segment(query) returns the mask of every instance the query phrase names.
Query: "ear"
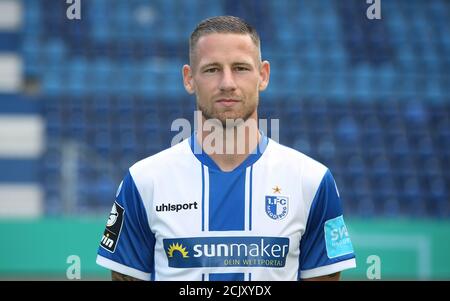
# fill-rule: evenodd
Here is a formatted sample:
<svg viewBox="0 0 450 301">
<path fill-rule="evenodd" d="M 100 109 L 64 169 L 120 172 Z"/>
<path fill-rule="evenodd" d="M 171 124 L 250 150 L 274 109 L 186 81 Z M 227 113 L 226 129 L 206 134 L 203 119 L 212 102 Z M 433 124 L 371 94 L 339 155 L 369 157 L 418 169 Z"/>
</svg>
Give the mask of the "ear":
<svg viewBox="0 0 450 301">
<path fill-rule="evenodd" d="M 259 91 L 264 91 L 267 87 L 269 83 L 270 73 L 270 64 L 268 61 L 264 61 L 261 63 L 260 72 L 260 80 Z"/>
<path fill-rule="evenodd" d="M 195 88 L 194 86 L 192 74 L 192 70 L 190 66 L 188 65 L 184 65 L 182 69 L 183 77 L 183 83 L 186 90 L 189 94 L 191 94 L 195 93 Z"/>
</svg>

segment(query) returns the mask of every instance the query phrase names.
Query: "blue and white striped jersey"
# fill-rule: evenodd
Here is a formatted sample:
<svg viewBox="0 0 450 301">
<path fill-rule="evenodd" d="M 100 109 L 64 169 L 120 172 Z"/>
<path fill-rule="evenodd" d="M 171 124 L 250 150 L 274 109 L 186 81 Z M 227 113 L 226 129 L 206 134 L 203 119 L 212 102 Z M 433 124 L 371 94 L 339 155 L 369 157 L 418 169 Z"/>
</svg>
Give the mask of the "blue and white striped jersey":
<svg viewBox="0 0 450 301">
<path fill-rule="evenodd" d="M 268 281 L 295 280 L 326 275 L 356 266 L 355 256 L 348 232 L 344 222 L 341 202 L 338 191 L 331 173 L 324 165 L 295 150 L 291 149 L 263 136 L 256 153 L 250 155 L 241 165 L 231 172 L 222 172 L 207 154 L 195 154 L 196 140 L 194 135 L 179 144 L 138 162 L 131 167 L 120 186 L 98 250 L 97 263 L 109 269 L 143 280 L 264 280 Z"/>
</svg>

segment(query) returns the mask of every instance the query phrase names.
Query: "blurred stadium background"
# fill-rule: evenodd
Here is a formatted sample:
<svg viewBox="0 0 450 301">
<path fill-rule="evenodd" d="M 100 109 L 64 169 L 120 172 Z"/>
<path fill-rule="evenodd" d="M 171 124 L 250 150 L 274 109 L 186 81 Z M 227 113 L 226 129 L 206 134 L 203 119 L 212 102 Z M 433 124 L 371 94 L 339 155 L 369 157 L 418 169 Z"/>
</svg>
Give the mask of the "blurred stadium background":
<svg viewBox="0 0 450 301">
<path fill-rule="evenodd" d="M 68 20 L 65 13 L 69 5 L 65 0 L 0 0 L 0 279 L 66 279 L 67 259 L 71 254 L 81 257 L 81 279 L 109 279 L 109 272 L 95 265 L 96 250 L 120 180 L 132 163 L 168 147 L 175 133 L 170 130 L 171 122 L 178 117 L 192 120 L 195 99 L 183 91 L 180 68 L 187 60 L 189 34 L 199 21 L 210 16 L 227 14 L 243 17 L 257 28 L 262 38 L 263 57 L 272 63 L 272 75 L 268 90 L 261 95 L 260 117 L 280 118 L 280 142 L 306 153 L 329 166 L 334 174 L 343 199 L 347 223 L 357 254 L 358 269 L 343 272 L 343 279 L 365 280 L 370 263 L 365 262 L 369 255 L 377 255 L 381 260 L 381 278 L 385 280 L 412 279 L 450 279 L 450 62 L 450 2 L 445 0 L 381 0 L 382 20 L 368 20 L 365 13 L 369 5 L 365 0 L 273 0 L 269 1 L 231 0 L 88 0 L 81 1 L 81 20 Z"/>
</svg>

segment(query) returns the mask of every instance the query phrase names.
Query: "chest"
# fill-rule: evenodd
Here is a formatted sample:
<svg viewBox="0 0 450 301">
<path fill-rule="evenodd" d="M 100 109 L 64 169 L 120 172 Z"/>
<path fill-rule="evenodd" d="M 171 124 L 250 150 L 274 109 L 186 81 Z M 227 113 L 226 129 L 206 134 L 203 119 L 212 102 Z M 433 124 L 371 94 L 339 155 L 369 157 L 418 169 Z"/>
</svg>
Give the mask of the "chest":
<svg viewBox="0 0 450 301">
<path fill-rule="evenodd" d="M 228 173 L 218 172 L 203 166 L 195 170 L 183 173 L 177 173 L 160 179 L 154 183 L 154 192 L 149 220 L 151 228 L 157 238 L 209 236 L 211 232 L 222 235 L 272 236 L 283 237 L 288 237 L 294 234 L 302 235 L 306 226 L 307 212 L 306 203 L 303 199 L 302 188 L 298 177 L 286 171 L 252 165 L 244 169 Z"/>
</svg>

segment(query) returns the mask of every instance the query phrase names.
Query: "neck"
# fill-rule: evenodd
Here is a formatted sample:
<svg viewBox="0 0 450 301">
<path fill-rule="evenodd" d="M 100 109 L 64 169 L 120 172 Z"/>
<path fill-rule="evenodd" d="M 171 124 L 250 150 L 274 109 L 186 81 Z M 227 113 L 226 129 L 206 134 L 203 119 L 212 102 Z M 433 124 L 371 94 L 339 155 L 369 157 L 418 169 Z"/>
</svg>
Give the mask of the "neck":
<svg viewBox="0 0 450 301">
<path fill-rule="evenodd" d="M 196 138 L 203 150 L 218 166 L 223 171 L 232 171 L 242 163 L 251 154 L 256 152 L 261 136 L 259 132 L 256 120 L 256 112 L 244 122 L 231 127 L 224 127 L 221 123 L 208 121 L 202 116 L 201 120 L 202 124 L 198 127 Z"/>
</svg>

